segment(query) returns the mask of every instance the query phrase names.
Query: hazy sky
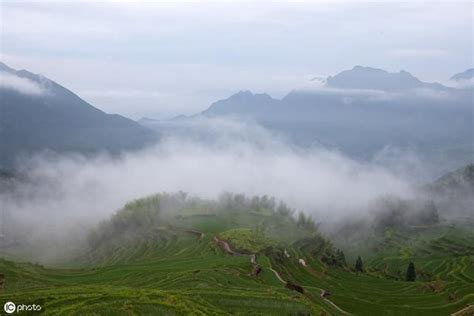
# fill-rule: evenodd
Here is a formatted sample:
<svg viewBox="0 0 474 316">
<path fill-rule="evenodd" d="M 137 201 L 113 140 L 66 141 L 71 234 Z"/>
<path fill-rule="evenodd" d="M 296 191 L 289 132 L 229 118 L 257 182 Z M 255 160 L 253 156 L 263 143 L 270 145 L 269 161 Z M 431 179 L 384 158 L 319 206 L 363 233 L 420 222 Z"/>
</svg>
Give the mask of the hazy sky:
<svg viewBox="0 0 474 316">
<path fill-rule="evenodd" d="M 43 74 L 72 90 L 97 107 L 108 112 L 119 113 L 133 118 L 148 117 L 164 118 L 179 114 L 191 114 L 202 110 L 218 99 L 225 98 L 240 90 L 266 92 L 275 97 L 280 97 L 293 89 L 307 85 L 310 77 L 331 75 L 359 64 L 393 71 L 406 70 L 425 81 L 444 81 L 452 75 L 473 66 L 473 5 L 471 1 L 408 1 L 403 3 L 394 1 L 363 2 L 359 1 L 305 1 L 295 2 L 245 1 L 193 2 L 171 1 L 167 2 L 123 1 L 43 1 L 1 0 L 1 60 L 13 67 Z"/>
</svg>

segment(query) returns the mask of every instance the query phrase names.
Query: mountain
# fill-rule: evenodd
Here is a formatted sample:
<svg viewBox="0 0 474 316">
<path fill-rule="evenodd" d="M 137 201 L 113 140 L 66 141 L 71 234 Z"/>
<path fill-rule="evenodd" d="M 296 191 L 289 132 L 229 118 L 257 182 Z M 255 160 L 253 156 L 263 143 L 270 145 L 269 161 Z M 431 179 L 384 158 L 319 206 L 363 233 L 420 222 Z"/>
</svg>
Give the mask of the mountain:
<svg viewBox="0 0 474 316">
<path fill-rule="evenodd" d="M 350 70 L 343 71 L 335 76 L 331 76 L 327 78 L 327 85 L 330 87 L 345 89 L 371 89 L 389 91 L 393 91 L 409 89 L 420 88 L 424 86 L 424 83 L 419 80 L 406 71 L 401 71 L 398 73 L 390 73 L 384 70 L 368 67 L 356 66 Z"/>
<path fill-rule="evenodd" d="M 470 68 L 463 72 L 459 73 L 456 74 L 451 77 L 450 80 L 455 81 L 457 81 L 470 80 L 474 78 L 474 68 Z"/>
<path fill-rule="evenodd" d="M 136 122 L 119 115 L 105 113 L 91 105 L 66 88 L 51 80 L 42 76 L 23 70 L 17 71 L 0 62 L 0 168 L 11 168 L 18 157 L 44 150 L 51 150 L 56 152 L 75 151 L 85 153 L 91 153 L 102 151 L 117 153 L 126 150 L 139 149 L 153 142 L 157 136 L 156 132 L 142 126 Z"/>
<path fill-rule="evenodd" d="M 371 158 L 388 146 L 416 151 L 428 157 L 432 161 L 451 161 L 453 165 L 445 166 L 442 172 L 470 162 L 474 153 L 472 145 L 473 133 L 473 111 L 472 94 L 470 90 L 450 88 L 437 83 L 425 83 L 404 70 L 394 74 L 377 68 L 357 66 L 328 78 L 325 85 L 310 89 L 293 91 L 281 99 L 276 99 L 266 94 L 253 94 L 249 91 L 241 91 L 226 99 L 215 102 L 199 115 L 206 117 L 224 116 L 243 117 L 253 119 L 265 127 L 287 135 L 295 143 L 306 146 L 318 144 L 337 149 L 345 153 L 358 158 Z"/>
<path fill-rule="evenodd" d="M 440 191 L 451 189 L 457 189 L 467 187 L 474 191 L 474 164 L 470 164 L 454 171 L 448 173 L 441 177 L 432 184 L 432 187 Z"/>
<path fill-rule="evenodd" d="M 428 104 L 432 107 L 438 104 L 449 102 L 467 105 L 469 97 L 465 92 L 436 83 L 429 83 L 423 82 L 406 71 L 401 71 L 397 73 L 390 73 L 384 70 L 368 67 L 356 66 L 350 70 L 343 71 L 336 75 L 328 77 L 323 88 L 292 91 L 281 100 L 274 99 L 267 94 L 253 94 L 249 91 L 241 91 L 224 100 L 220 100 L 214 103 L 206 110 L 200 114 L 207 116 L 228 115 L 237 115 L 257 117 L 264 120 L 273 117 L 283 120 L 290 120 L 295 117 L 309 121 L 325 119 L 324 114 L 320 110 L 326 106 L 328 110 L 343 111 L 349 105 L 359 104 L 358 111 L 364 108 L 372 108 L 368 111 L 399 111 L 402 104 Z M 399 104 L 399 109 L 381 108 L 380 104 Z M 354 110 L 354 106 L 350 107 Z"/>
<path fill-rule="evenodd" d="M 253 94 L 249 91 L 240 91 L 227 99 L 218 101 L 212 104 L 203 114 L 208 116 L 225 115 L 233 113 L 245 113 L 245 115 L 253 116 L 258 115 L 263 115 L 273 110 L 275 104 L 279 102 L 278 100 L 272 98 L 267 94 Z"/>
<path fill-rule="evenodd" d="M 449 172 L 436 180 L 428 184 L 425 188 L 427 193 L 436 203 L 438 207 L 449 210 L 449 218 L 458 222 L 470 222 L 474 225 L 473 216 L 474 194 L 474 165 L 471 160 L 471 163 L 456 170 Z"/>
<path fill-rule="evenodd" d="M 463 199 L 470 198 L 470 206 L 474 201 L 474 164 L 472 163 L 468 165 L 457 169 L 444 175 L 428 185 L 427 188 L 437 195 L 449 196 L 449 197 L 458 199 L 462 198 Z"/>
<path fill-rule="evenodd" d="M 401 91 L 413 89 L 431 88 L 440 89 L 449 89 L 439 84 L 427 83 L 421 81 L 408 72 L 403 70 L 397 73 L 390 73 L 384 70 L 370 67 L 366 67 L 357 65 L 350 70 L 344 71 L 334 76 L 327 77 L 326 84 L 328 87 L 344 89 L 364 89 L 371 90 L 394 91 Z"/>
</svg>

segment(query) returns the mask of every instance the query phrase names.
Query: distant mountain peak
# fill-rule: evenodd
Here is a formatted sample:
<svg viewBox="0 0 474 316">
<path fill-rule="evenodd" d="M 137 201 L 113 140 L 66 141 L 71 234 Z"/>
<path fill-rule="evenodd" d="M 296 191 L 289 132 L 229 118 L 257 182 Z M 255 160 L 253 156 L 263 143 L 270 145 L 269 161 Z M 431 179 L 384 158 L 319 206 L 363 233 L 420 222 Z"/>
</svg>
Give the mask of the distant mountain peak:
<svg viewBox="0 0 474 316">
<path fill-rule="evenodd" d="M 321 76 L 316 76 L 309 79 L 309 81 L 324 83 L 326 83 L 327 77 Z"/>
<path fill-rule="evenodd" d="M 15 71 L 15 70 L 4 63 L 0 61 L 0 71 L 11 72 Z"/>
<path fill-rule="evenodd" d="M 355 65 L 352 69 L 352 71 L 362 71 L 379 72 L 388 73 L 388 72 L 382 69 L 366 66 L 359 65 Z"/>
<path fill-rule="evenodd" d="M 79 152 L 88 153 L 106 151 L 112 153 L 119 153 L 127 150 L 140 149 L 156 140 L 157 134 L 151 130 L 140 125 L 136 122 L 116 114 L 107 114 L 91 105 L 66 88 L 43 76 L 35 74 L 25 70 L 18 71 L 9 67 L 5 63 L 0 63 L 0 71 L 8 73 L 0 83 L 0 110 L 1 115 L 0 142 L 0 168 L 14 168 L 16 159 L 22 155 L 31 154 L 45 150 L 60 152 Z"/>
<path fill-rule="evenodd" d="M 343 71 L 336 75 L 328 77 L 327 82 L 327 86 L 332 87 L 346 89 L 363 89 L 380 90 L 393 91 L 420 88 L 425 84 L 404 69 L 397 73 L 391 73 L 381 69 L 358 65 L 355 65 L 352 69 Z"/>
<path fill-rule="evenodd" d="M 236 112 L 259 111 L 265 111 L 272 107 L 276 99 L 274 99 L 269 95 L 265 93 L 258 93 L 254 94 L 248 90 L 244 90 L 236 93 L 226 99 L 220 100 L 214 103 L 206 110 L 200 113 L 207 115 L 223 115 L 232 113 Z"/>
<path fill-rule="evenodd" d="M 254 94 L 249 90 L 242 90 L 240 91 L 233 95 L 238 96 L 251 96 Z"/>
<path fill-rule="evenodd" d="M 254 96 L 252 92 L 248 90 L 242 90 L 230 96 L 230 99 L 245 99 L 252 98 Z"/>
<path fill-rule="evenodd" d="M 253 100 L 255 99 L 260 100 L 267 99 L 271 99 L 273 98 L 269 95 L 265 93 L 255 93 L 255 94 L 248 90 L 242 90 L 234 94 L 229 97 L 229 100 Z"/>
<path fill-rule="evenodd" d="M 51 80 L 47 78 L 42 75 L 33 73 L 24 69 L 17 70 L 13 68 L 9 67 L 9 66 L 2 62 L 0 62 L 0 71 L 2 71 L 15 76 L 22 78 L 26 78 L 35 82 L 42 85 L 46 83 L 51 84 L 52 82 Z"/>
<path fill-rule="evenodd" d="M 465 72 L 458 73 L 454 75 L 450 78 L 450 80 L 455 81 L 470 80 L 474 78 L 474 68 L 471 68 L 464 71 Z"/>
<path fill-rule="evenodd" d="M 2 62 L 0 62 L 0 71 L 3 71 L 15 74 L 19 76 L 32 76 L 30 75 L 38 76 L 24 69 L 17 70 L 13 68 Z"/>
</svg>

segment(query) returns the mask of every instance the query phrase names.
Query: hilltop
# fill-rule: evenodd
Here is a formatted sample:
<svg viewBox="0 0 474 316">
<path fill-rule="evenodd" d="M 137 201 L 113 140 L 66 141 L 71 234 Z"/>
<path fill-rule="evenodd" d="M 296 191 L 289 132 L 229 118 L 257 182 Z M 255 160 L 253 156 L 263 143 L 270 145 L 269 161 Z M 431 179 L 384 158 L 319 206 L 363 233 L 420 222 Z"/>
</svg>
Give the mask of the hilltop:
<svg viewBox="0 0 474 316">
<path fill-rule="evenodd" d="M 5 277 L 5 293 L 0 297 L 15 301 L 42 303 L 46 314 L 91 313 L 123 315 L 131 313 L 192 314 L 306 314 L 322 315 L 390 313 L 394 315 L 419 315 L 448 314 L 462 309 L 474 300 L 473 235 L 466 227 L 432 224 L 421 227 L 389 227 L 375 249 L 368 249 L 363 255 L 363 272 L 354 269 L 354 255 L 346 256 L 319 232 L 315 220 L 267 197 L 248 197 L 238 194 L 226 194 L 216 201 L 193 198 L 183 193 L 173 194 L 160 194 L 130 202 L 109 219 L 103 222 L 92 232 L 84 249 L 73 261 L 74 269 L 51 269 L 36 265 L 0 261 L 0 268 Z M 406 282 L 404 272 L 410 260 L 416 264 L 417 282 Z"/>
</svg>

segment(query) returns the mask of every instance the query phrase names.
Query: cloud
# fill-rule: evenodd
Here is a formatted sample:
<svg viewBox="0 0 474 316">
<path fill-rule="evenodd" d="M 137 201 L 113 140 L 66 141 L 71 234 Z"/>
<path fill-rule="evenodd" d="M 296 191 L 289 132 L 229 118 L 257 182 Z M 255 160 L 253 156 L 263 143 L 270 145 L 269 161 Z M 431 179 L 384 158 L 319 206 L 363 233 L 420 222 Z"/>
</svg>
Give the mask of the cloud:
<svg viewBox="0 0 474 316">
<path fill-rule="evenodd" d="M 472 79 L 453 80 L 450 80 L 445 83 L 447 85 L 456 88 L 463 89 L 467 89 L 474 88 L 474 78 L 470 78 Z"/>
<path fill-rule="evenodd" d="M 390 193 L 404 197 L 411 196 L 413 189 L 410 182 L 391 172 L 389 168 L 352 160 L 338 153 L 319 148 L 304 149 L 291 145 L 263 128 L 248 122 L 243 123 L 236 120 L 212 119 L 201 119 L 182 126 L 186 133 L 172 133 L 155 147 L 136 153 L 130 153 L 118 159 L 102 156 L 91 159 L 76 154 L 63 157 L 37 156 L 20 164 L 29 181 L 19 185 L 13 193 L 0 195 L 4 210 L 8 210 L 9 228 L 28 229 L 29 233 L 24 235 L 33 244 L 43 242 L 48 235 L 56 243 L 65 242 L 79 230 L 83 233 L 131 200 L 158 192 L 173 192 L 181 190 L 195 196 L 206 198 L 215 198 L 224 191 L 254 195 L 267 194 L 283 200 L 293 207 L 315 215 L 318 221 L 328 222 L 356 213 L 364 213 L 366 208 L 374 198 Z M 34 248 L 39 250 L 33 255 L 40 259 L 50 255 L 41 248 Z M 48 250 L 55 252 L 57 248 L 50 244 Z"/>
<path fill-rule="evenodd" d="M 229 95 L 223 93 L 195 94 L 196 91 L 229 91 L 250 90 L 282 95 L 294 88 L 297 83 L 309 73 L 333 74 L 357 64 L 370 64 L 387 69 L 408 68 L 430 82 L 447 77 L 453 70 L 463 68 L 471 61 L 470 46 L 470 27 L 472 20 L 469 3 L 439 3 L 435 6 L 419 2 L 385 2 L 381 5 L 369 2 L 340 2 L 336 5 L 324 1 L 278 2 L 180 2 L 124 1 L 120 3 L 101 1 L 74 2 L 62 1 L 6 1 L 2 8 L 4 54 L 22 56 L 16 66 L 36 72 L 40 72 L 75 91 L 132 89 L 150 91 L 157 90 L 171 96 L 153 113 L 131 113 L 123 106 L 116 108 L 116 99 L 102 100 L 98 103 L 91 97 L 92 104 L 102 107 L 108 111 L 138 117 L 145 115 L 165 117 L 169 115 L 189 114 L 205 109 L 211 102 Z M 443 65 L 435 64 L 436 60 L 420 63 L 406 64 L 414 60 L 387 57 L 383 52 L 388 46 L 396 48 L 433 48 L 450 52 L 456 58 L 445 58 Z M 153 109 L 152 99 L 139 101 Z M 457 36 L 445 37 L 451 33 Z"/>
<path fill-rule="evenodd" d="M 39 84 L 27 78 L 23 78 L 3 71 L 0 74 L 0 88 L 10 89 L 14 90 L 23 94 L 34 95 L 40 95 L 44 93 L 45 89 Z"/>
<path fill-rule="evenodd" d="M 389 51 L 389 55 L 394 57 L 407 58 L 432 58 L 443 57 L 447 55 L 446 51 L 439 49 L 396 49 Z"/>
<path fill-rule="evenodd" d="M 326 85 L 326 81 L 320 80 L 312 80 L 300 86 L 297 90 L 310 93 L 332 95 L 337 95 L 345 98 L 345 100 L 350 100 L 350 98 L 364 98 L 369 101 L 385 101 L 392 100 L 396 98 L 400 98 L 403 94 L 398 92 L 392 92 L 374 89 L 359 89 L 339 88 L 331 87 Z"/>
<path fill-rule="evenodd" d="M 456 97 L 450 92 L 445 90 L 438 90 L 427 88 L 421 88 L 419 89 L 414 89 L 412 92 L 413 96 L 416 97 L 423 99 L 428 99 L 440 101 L 445 101 L 452 100 Z"/>
<path fill-rule="evenodd" d="M 311 80 L 300 86 L 298 90 L 311 93 L 331 95 L 336 95 L 341 96 L 348 104 L 355 98 L 361 99 L 362 98 L 368 101 L 378 102 L 381 101 L 389 101 L 401 99 L 409 99 L 413 98 L 443 101 L 452 100 L 456 97 L 451 91 L 431 88 L 421 88 L 409 89 L 393 92 L 395 91 L 389 91 L 373 89 L 362 89 L 342 88 L 338 88 L 327 86 L 325 81 L 321 80 Z M 457 84 L 451 81 L 450 86 L 457 87 L 470 87 L 469 84 Z"/>
</svg>

